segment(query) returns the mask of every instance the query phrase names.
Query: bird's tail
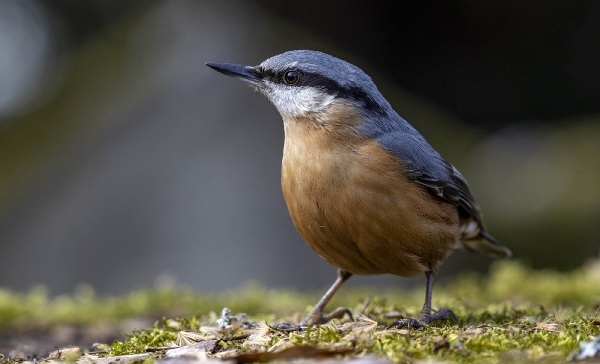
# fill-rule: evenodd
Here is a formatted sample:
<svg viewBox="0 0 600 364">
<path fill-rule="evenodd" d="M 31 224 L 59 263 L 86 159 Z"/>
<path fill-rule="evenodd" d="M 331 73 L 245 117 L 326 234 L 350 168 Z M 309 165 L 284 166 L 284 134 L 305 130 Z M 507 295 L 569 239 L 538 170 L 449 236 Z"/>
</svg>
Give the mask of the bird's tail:
<svg viewBox="0 0 600 364">
<path fill-rule="evenodd" d="M 512 253 L 510 249 L 495 239 L 485 231 L 482 229 L 477 236 L 469 239 L 465 239 L 461 240 L 461 244 L 467 251 L 486 255 L 495 258 L 508 258 L 512 256 Z"/>
</svg>

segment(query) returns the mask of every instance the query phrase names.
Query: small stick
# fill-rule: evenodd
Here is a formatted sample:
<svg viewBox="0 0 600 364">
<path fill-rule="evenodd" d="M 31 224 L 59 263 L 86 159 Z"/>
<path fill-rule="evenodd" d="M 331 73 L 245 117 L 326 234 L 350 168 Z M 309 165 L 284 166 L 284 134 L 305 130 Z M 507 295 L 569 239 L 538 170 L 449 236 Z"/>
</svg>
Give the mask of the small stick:
<svg viewBox="0 0 600 364">
<path fill-rule="evenodd" d="M 150 347 L 145 350 L 147 352 L 155 352 L 162 351 L 166 350 L 173 349 L 181 348 L 181 346 L 176 346 L 172 347 Z"/>
<path fill-rule="evenodd" d="M 370 304 L 372 299 L 372 297 L 370 294 L 367 298 L 367 299 L 358 313 L 362 315 L 366 310 Z"/>
<path fill-rule="evenodd" d="M 244 334 L 246 335 L 242 335 L 229 337 L 219 339 L 218 341 L 223 341 L 225 342 L 239 340 L 247 339 L 250 335 L 248 334 Z"/>
<path fill-rule="evenodd" d="M 105 354 L 110 352 L 107 350 L 101 350 L 99 351 L 90 351 L 85 354 L 90 355 L 92 355 Z"/>
</svg>

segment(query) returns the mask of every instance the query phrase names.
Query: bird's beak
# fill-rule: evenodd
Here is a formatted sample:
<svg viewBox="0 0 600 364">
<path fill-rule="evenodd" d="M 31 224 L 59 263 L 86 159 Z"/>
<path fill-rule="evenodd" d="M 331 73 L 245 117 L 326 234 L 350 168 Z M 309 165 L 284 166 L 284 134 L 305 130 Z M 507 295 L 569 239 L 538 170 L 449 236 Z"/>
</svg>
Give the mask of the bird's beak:
<svg viewBox="0 0 600 364">
<path fill-rule="evenodd" d="M 206 65 L 219 72 L 223 74 L 257 86 L 259 86 L 261 79 L 257 76 L 257 72 L 255 67 L 241 65 L 228 63 L 206 63 Z"/>
</svg>

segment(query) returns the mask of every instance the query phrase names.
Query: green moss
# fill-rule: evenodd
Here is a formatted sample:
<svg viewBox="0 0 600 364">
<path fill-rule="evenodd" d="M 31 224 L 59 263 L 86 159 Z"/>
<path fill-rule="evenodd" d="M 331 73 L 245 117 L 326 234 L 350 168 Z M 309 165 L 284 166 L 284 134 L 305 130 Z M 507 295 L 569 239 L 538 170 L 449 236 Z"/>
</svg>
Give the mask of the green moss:
<svg viewBox="0 0 600 364">
<path fill-rule="evenodd" d="M 176 340 L 176 333 L 166 328 L 159 328 L 157 323 L 153 328 L 147 329 L 136 329 L 130 334 L 125 334 L 128 340 L 122 341 L 115 341 L 108 349 L 108 355 L 113 356 L 136 354 L 145 353 L 148 348 L 165 347 Z"/>
<path fill-rule="evenodd" d="M 286 346 L 307 345 L 334 350 L 351 349 L 354 354 L 359 356 L 368 355 L 385 356 L 396 362 L 408 362 L 416 360 L 440 360 L 464 363 L 479 362 L 496 362 L 503 356 L 517 361 L 546 359 L 550 360 L 563 361 L 570 352 L 578 347 L 580 341 L 586 341 L 592 336 L 600 335 L 600 327 L 589 322 L 580 315 L 573 313 L 560 324 L 556 323 L 547 312 L 539 310 L 518 310 L 502 305 L 490 306 L 487 312 L 482 308 L 469 319 L 478 322 L 477 329 L 461 324 L 437 323 L 423 329 L 413 330 L 394 330 L 386 331 L 380 326 L 368 332 L 357 330 L 345 332 L 343 324 L 325 325 L 301 332 L 285 333 L 274 330 L 269 332 L 271 339 L 267 347 L 280 344 L 283 339 Z M 154 328 L 146 330 L 136 330 L 126 341 L 113 343 L 110 350 L 111 355 L 142 353 L 149 347 L 165 346 L 174 340 L 174 333 L 167 328 Z M 233 349 L 241 353 L 248 351 L 242 342 L 221 343 L 224 349 Z"/>
<path fill-rule="evenodd" d="M 409 362 L 417 360 L 449 361 L 462 363 L 511 361 L 516 362 L 533 360 L 562 361 L 582 342 L 600 334 L 600 326 L 579 312 L 593 316 L 600 305 L 600 263 L 596 260 L 573 272 L 534 271 L 517 262 L 505 261 L 494 264 L 488 276 L 466 274 L 455 279 L 447 285 L 439 285 L 434 292 L 434 308 L 450 307 L 458 317 L 458 323 L 439 322 L 418 330 L 383 330 L 383 326 L 395 320 L 390 313 L 407 317 L 416 315 L 422 306 L 423 289 L 403 291 L 398 290 L 376 291 L 361 289 L 342 289 L 329 307 L 348 306 L 355 312 L 359 311 L 370 294 L 373 298 L 363 313 L 368 319 L 354 323 L 342 321 L 301 332 L 288 333 L 269 329 L 263 348 L 307 345 L 330 349 L 349 349 L 357 356 L 369 355 L 384 356 L 396 362 Z M 124 297 L 99 297 L 88 287 L 79 288 L 73 295 L 50 298 L 44 289 L 38 287 L 25 295 L 0 290 L 0 328 L 6 330 L 69 323 L 83 325 L 102 320 L 117 321 L 130 317 L 169 317 L 158 321 L 152 328 L 134 331 L 122 340 L 98 348 L 108 350 L 108 355 L 121 355 L 143 353 L 149 348 L 165 347 L 174 342 L 179 331 L 197 331 L 208 326 L 216 326 L 217 312 L 227 305 L 232 313 L 247 312 L 251 320 L 268 322 L 293 321 L 306 313 L 319 297 L 318 292 L 310 295 L 287 291 L 274 291 L 251 285 L 242 290 L 217 294 L 202 294 L 187 288 L 141 290 Z M 219 342 L 222 348 L 239 353 L 257 349 L 243 340 Z"/>
<path fill-rule="evenodd" d="M 65 363 L 75 363 L 81 357 L 81 353 L 70 353 L 72 354 L 65 355 L 62 359 Z"/>
</svg>

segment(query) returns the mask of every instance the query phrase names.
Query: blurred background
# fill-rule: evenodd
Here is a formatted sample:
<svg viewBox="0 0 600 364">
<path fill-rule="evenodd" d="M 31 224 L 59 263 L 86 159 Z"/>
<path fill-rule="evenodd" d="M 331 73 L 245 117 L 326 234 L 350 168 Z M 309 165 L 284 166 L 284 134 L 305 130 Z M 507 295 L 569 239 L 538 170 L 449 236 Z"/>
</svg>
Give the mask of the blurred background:
<svg viewBox="0 0 600 364">
<path fill-rule="evenodd" d="M 414 125 L 438 151 L 467 177 L 493 234 L 513 250 L 515 257 L 536 268 L 573 269 L 600 253 L 600 2 L 492 1 L 401 2 L 311 1 L 293 4 L 275 0 L 234 1 L 214 0 L 143 1 L 139 0 L 1 0 L 0 11 L 0 286 L 22 291 L 43 283 L 55 294 L 72 291 L 79 284 L 88 283 L 101 293 L 122 293 L 138 287 L 174 281 L 209 291 L 232 289 L 254 280 L 269 287 L 319 289 L 330 285 L 336 272 L 308 248 L 292 226 L 279 185 L 284 130 L 277 111 L 264 97 L 204 66 L 204 62 L 227 62 L 255 65 L 271 56 L 292 49 L 318 49 L 354 63 L 370 74 L 397 112 Z M 491 260 L 456 251 L 441 269 L 440 280 L 467 269 L 485 272 Z M 421 281 L 385 276 L 352 279 L 352 285 L 403 285 Z"/>
</svg>

